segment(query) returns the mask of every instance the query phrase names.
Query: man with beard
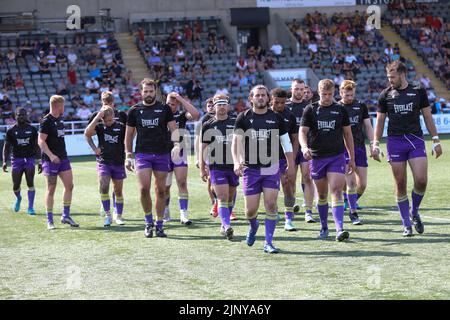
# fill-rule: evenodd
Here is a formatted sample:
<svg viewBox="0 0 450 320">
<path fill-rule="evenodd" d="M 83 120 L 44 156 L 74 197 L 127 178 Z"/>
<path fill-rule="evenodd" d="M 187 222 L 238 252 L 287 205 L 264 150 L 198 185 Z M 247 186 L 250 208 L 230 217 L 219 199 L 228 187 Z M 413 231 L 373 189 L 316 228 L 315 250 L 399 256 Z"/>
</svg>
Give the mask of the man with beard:
<svg viewBox="0 0 450 320">
<path fill-rule="evenodd" d="M 389 118 L 387 137 L 387 158 L 390 163 L 396 186 L 397 203 L 404 229 L 403 236 L 408 237 L 412 236 L 411 216 L 416 231 L 421 235 L 424 231 L 424 227 L 419 214 L 419 207 L 424 196 L 427 185 L 427 159 L 424 139 L 420 123 L 420 114 L 422 114 L 427 130 L 431 134 L 433 142 L 432 147 L 432 153 L 437 158 L 442 154 L 442 150 L 436 127 L 433 120 L 427 94 L 425 89 L 409 84 L 407 80 L 407 68 L 405 64 L 397 60 L 387 65 L 386 70 L 390 86 L 382 91 L 379 98 L 373 145 L 372 144 L 373 159 L 380 161 L 380 152 L 379 142 L 383 132 L 386 116 Z M 407 161 L 413 174 L 414 186 L 411 195 L 412 200 L 411 213 L 407 193 Z"/>
<path fill-rule="evenodd" d="M 140 86 L 142 101 L 131 108 L 128 115 L 125 138 L 126 166 L 127 170 L 131 171 L 136 170 L 139 184 L 141 205 L 143 209 L 145 217 L 145 228 L 144 233 L 145 237 L 149 238 L 153 237 L 153 230 L 154 224 L 152 210 L 152 202 L 150 194 L 152 172 L 155 179 L 155 187 L 156 231 L 156 237 L 167 237 L 163 228 L 163 220 L 165 204 L 165 185 L 168 172 L 170 168 L 170 163 L 171 153 L 173 161 L 178 161 L 180 151 L 179 140 L 179 136 L 173 114 L 169 106 L 156 101 L 156 84 L 154 80 L 146 78 L 141 81 Z M 167 127 L 171 131 L 172 139 L 174 146 L 171 151 L 169 149 L 171 140 L 167 134 Z M 133 160 L 133 137 L 137 135 L 135 150 L 136 154 Z"/>
<path fill-rule="evenodd" d="M 243 189 L 245 197 L 245 211 L 250 227 L 246 240 L 248 246 L 252 246 L 255 241 L 259 223 L 257 219 L 261 193 L 263 193 L 266 214 L 265 225 L 265 237 L 264 252 L 272 254 L 280 252 L 278 248 L 274 247 L 272 241 L 278 217 L 277 208 L 277 200 L 280 181 L 279 172 L 279 143 L 281 143 L 287 160 L 287 174 L 290 180 L 294 180 L 294 169 L 293 148 L 283 118 L 278 114 L 268 108 L 270 97 L 268 89 L 262 85 L 256 85 L 250 92 L 249 99 L 252 104 L 252 108 L 240 114 L 236 121 L 232 146 L 235 175 L 243 176 Z"/>
</svg>

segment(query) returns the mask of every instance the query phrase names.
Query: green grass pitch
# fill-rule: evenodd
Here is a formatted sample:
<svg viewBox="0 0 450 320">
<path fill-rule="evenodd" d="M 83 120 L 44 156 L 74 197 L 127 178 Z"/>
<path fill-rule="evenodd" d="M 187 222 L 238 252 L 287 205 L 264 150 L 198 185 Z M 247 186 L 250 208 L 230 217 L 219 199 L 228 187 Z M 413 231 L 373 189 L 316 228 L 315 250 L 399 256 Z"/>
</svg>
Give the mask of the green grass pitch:
<svg viewBox="0 0 450 320">
<path fill-rule="evenodd" d="M 240 221 L 232 222 L 236 238 L 231 242 L 224 239 L 219 233 L 220 220 L 210 217 L 208 195 L 195 167 L 191 166 L 188 179 L 190 215 L 195 223 L 188 228 L 175 220 L 165 225 L 168 238 L 145 238 L 143 232 L 143 217 L 138 199 L 137 182 L 134 174 L 130 174 L 125 182 L 125 226 L 105 229 L 99 213 L 100 203 L 94 158 L 72 158 L 75 186 L 72 207 L 73 217 L 81 226 L 78 230 L 59 224 L 59 215 L 55 215 L 56 230 L 47 231 L 44 207 L 44 177 L 36 176 L 36 217 L 28 216 L 25 212 L 27 201 L 25 180 L 22 186 L 23 199 L 21 213 L 12 213 L 13 197 L 10 174 L 0 173 L 0 299 L 450 299 L 450 293 L 450 191 L 450 138 L 443 140 L 444 155 L 439 160 L 429 157 L 429 183 L 421 212 L 425 227 L 425 234 L 403 239 L 400 216 L 396 208 L 393 179 L 386 159 L 380 164 L 370 160 L 368 189 L 360 203 L 366 208 L 359 213 L 365 224 L 361 226 L 351 226 L 346 212 L 345 225 L 350 234 L 350 240 L 345 243 L 334 242 L 334 224 L 330 213 L 330 241 L 316 240 L 320 223 L 306 224 L 301 215 L 297 215 L 294 222 L 299 231 L 288 233 L 283 230 L 283 220 L 279 221 L 273 243 L 283 251 L 277 255 L 267 255 L 262 252 L 264 225 L 260 228 L 255 245 L 247 248 L 245 237 L 248 227 L 243 214 L 243 200 L 241 187 L 237 198 L 236 211 Z M 173 185 L 171 207 L 172 217 L 178 218 L 177 187 Z M 62 186 L 59 181 L 54 211 L 60 214 Z M 409 171 L 408 190 L 411 191 L 411 175 Z M 279 209 L 283 208 L 280 196 Z"/>
</svg>

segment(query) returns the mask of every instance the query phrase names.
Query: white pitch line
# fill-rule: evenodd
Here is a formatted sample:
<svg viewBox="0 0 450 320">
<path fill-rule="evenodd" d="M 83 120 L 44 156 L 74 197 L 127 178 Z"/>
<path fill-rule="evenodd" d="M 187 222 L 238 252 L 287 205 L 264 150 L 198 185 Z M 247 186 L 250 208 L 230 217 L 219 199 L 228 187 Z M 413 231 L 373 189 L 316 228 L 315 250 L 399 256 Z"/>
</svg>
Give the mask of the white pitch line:
<svg viewBox="0 0 450 320">
<path fill-rule="evenodd" d="M 433 217 L 429 216 L 421 215 L 422 217 L 431 219 L 443 221 L 448 222 L 450 222 L 450 219 L 440 218 Z"/>
</svg>

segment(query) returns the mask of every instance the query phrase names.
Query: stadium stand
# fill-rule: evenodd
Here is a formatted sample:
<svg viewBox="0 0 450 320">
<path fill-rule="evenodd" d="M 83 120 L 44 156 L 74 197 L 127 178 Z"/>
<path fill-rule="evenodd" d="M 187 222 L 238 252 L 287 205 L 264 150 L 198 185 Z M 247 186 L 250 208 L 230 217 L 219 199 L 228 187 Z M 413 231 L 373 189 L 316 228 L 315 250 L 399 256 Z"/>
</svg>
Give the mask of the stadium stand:
<svg viewBox="0 0 450 320">
<path fill-rule="evenodd" d="M 299 52 L 290 58 L 280 59 L 280 63 L 294 64 L 298 62 L 300 67 L 311 67 L 320 78 L 331 78 L 338 84 L 347 79 L 356 80 L 358 84 L 357 92 L 360 100 L 364 101 L 373 113 L 376 109 L 377 99 L 380 91 L 387 85 L 387 81 L 384 67 L 386 63 L 398 59 L 402 60 L 407 64 L 409 71 L 408 75 L 410 82 L 416 78 L 415 68 L 412 62 L 403 58 L 400 53 L 400 48 L 393 46 L 385 40 L 380 32 L 375 29 L 369 30 L 366 26 L 367 15 L 358 11 L 352 13 L 345 14 L 337 12 L 330 16 L 317 12 L 307 15 L 300 21 L 295 20 L 286 21 L 287 25 L 299 43 Z"/>
<path fill-rule="evenodd" d="M 447 4 L 441 3 L 419 3 L 399 1 L 389 6 L 389 10 L 386 13 L 385 18 L 400 36 L 406 40 L 422 59 L 425 63 L 445 85 L 448 91 L 450 87 L 450 25 L 449 21 L 450 15 Z M 423 84 L 427 87 L 427 80 L 424 78 Z"/>
<path fill-rule="evenodd" d="M 217 90 L 230 93 L 232 105 L 237 103 L 240 97 L 246 100 L 249 87 L 256 82 L 262 82 L 262 74 L 257 69 L 256 60 L 244 61 L 244 57 L 238 57 L 229 40 L 221 31 L 220 19 L 216 17 L 198 17 L 194 18 L 168 19 L 158 19 L 133 23 L 130 30 L 136 35 L 136 43 L 151 72 L 153 77 L 160 80 L 161 93 L 166 94 L 172 90 L 184 94 L 193 102 L 196 107 L 201 108 L 201 102 L 207 98 L 215 94 Z M 238 68 L 239 63 L 242 63 L 241 69 Z"/>
<path fill-rule="evenodd" d="M 132 100 L 130 96 L 136 89 L 122 63 L 121 51 L 114 38 L 114 33 L 92 32 L 77 33 L 68 31 L 61 32 L 23 32 L 16 34 L 1 34 L 0 39 L 0 81 L 2 85 L 0 108 L 1 113 L 0 124 L 9 124 L 13 121 L 12 116 L 13 107 L 23 106 L 29 109 L 30 117 L 33 122 L 38 122 L 48 105 L 49 96 L 57 93 L 63 95 L 70 103 L 66 104 L 66 120 L 81 120 L 86 118 L 86 114 L 93 111 L 100 106 L 99 94 L 103 91 L 109 89 L 115 93 L 117 104 L 122 108 L 127 108 L 128 104 Z M 81 108 L 88 111 L 80 112 Z M 84 104 L 88 108 L 82 108 Z"/>
</svg>

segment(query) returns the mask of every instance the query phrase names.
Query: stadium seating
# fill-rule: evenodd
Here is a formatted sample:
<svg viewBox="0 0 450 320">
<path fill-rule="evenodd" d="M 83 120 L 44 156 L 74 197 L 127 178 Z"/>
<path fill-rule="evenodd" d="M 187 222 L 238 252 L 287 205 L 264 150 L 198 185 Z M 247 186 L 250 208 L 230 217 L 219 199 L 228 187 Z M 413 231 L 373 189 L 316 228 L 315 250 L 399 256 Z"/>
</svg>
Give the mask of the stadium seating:
<svg viewBox="0 0 450 320">
<path fill-rule="evenodd" d="M 88 51 L 97 46 L 97 40 L 102 34 L 108 41 L 108 48 L 116 61 L 121 65 L 121 53 L 112 33 L 105 33 L 93 31 L 86 31 L 80 34 L 71 31 L 55 32 L 43 32 L 23 32 L 15 34 L 4 33 L 0 35 L 0 82 L 2 83 L 8 73 L 15 79 L 17 73 L 22 76 L 24 84 L 21 88 L 14 88 L 5 92 L 15 106 L 25 106 L 27 101 L 31 101 L 31 107 L 36 110 L 32 116 L 38 118 L 48 106 L 49 96 L 57 93 L 60 82 L 64 80 L 69 92 L 63 96 L 70 101 L 73 91 L 84 92 L 86 82 L 89 78 L 89 72 L 87 62 L 85 58 Z M 68 73 L 68 64 L 57 64 L 50 66 L 50 74 L 42 74 L 38 72 L 33 72 L 32 65 L 39 66 L 36 58 L 40 49 L 36 46 L 37 42 L 42 43 L 46 37 L 51 44 L 50 51 L 54 48 L 59 52 L 63 52 L 67 56 L 69 48 L 77 55 L 77 62 L 74 66 L 77 82 L 75 86 L 69 86 Z M 115 87 L 122 93 L 119 100 L 126 104 L 129 99 L 128 89 L 120 77 L 117 77 Z M 99 50 L 100 55 L 93 58 L 100 70 L 107 65 Z M 24 46 L 28 42 L 30 46 L 29 54 L 22 56 Z M 70 103 L 66 104 L 67 112 L 75 114 L 75 110 Z M 9 60 L 7 54 L 11 50 L 16 54 L 16 59 Z M 95 107 L 99 107 L 99 97 Z"/>
<path fill-rule="evenodd" d="M 163 51 L 160 55 L 161 62 L 156 64 L 161 66 L 166 72 L 163 73 L 161 79 L 161 85 L 171 82 L 172 78 L 167 71 L 175 63 L 175 58 L 172 52 L 163 49 L 176 30 L 180 33 L 180 41 L 191 66 L 195 62 L 193 58 L 193 51 L 195 46 L 202 49 L 203 61 L 208 71 L 206 75 L 196 71 L 196 79 L 199 79 L 203 88 L 202 95 L 203 100 L 213 95 L 219 87 L 226 86 L 230 75 L 234 73 L 236 68 L 235 64 L 238 59 L 237 55 L 229 40 L 224 35 L 220 33 L 220 18 L 212 17 L 183 18 L 177 19 L 173 18 L 163 19 L 146 20 L 131 24 L 131 32 L 136 33 L 136 43 L 150 70 L 154 70 L 154 64 L 150 63 L 146 58 L 152 55 L 152 48 L 157 42 Z M 222 37 L 224 44 L 223 52 L 208 55 L 207 51 L 211 34 L 215 34 L 215 41 L 219 48 L 219 42 Z M 230 91 L 231 103 L 233 104 L 237 101 L 239 97 L 246 97 L 248 91 L 241 87 L 237 88 L 233 87 Z M 197 41 L 186 41 L 184 29 L 187 25 L 195 34 L 197 29 L 199 37 Z M 181 75 L 176 77 L 177 83 L 185 87 L 187 83 L 191 78 L 191 74 Z M 257 73 L 256 78 L 258 82 L 262 82 L 262 75 Z M 143 34 L 144 41 L 140 41 L 139 36 L 140 29 Z M 200 108 L 200 101 L 194 101 L 196 106 Z M 179 59 L 182 65 L 185 59 Z M 171 49 L 177 49 L 173 46 Z"/>
<path fill-rule="evenodd" d="M 344 56 L 349 53 L 354 55 L 357 59 L 358 71 L 353 75 L 358 84 L 357 95 L 360 100 L 365 101 L 368 106 L 370 111 L 375 111 L 379 90 L 369 94 L 369 81 L 373 78 L 377 82 L 380 89 L 386 86 L 387 80 L 383 65 L 391 59 L 385 56 L 384 51 L 388 44 L 381 34 L 378 30 L 366 30 L 365 25 L 366 17 L 357 11 L 351 14 L 334 13 L 331 17 L 324 14 L 316 13 L 308 15 L 301 21 L 293 20 L 285 21 L 293 35 L 299 42 L 299 52 L 294 54 L 296 61 L 293 62 L 299 67 L 308 67 L 311 60 L 308 44 L 315 43 L 319 47 L 318 54 L 321 59 L 321 68 L 316 70 L 316 74 L 320 79 L 325 78 L 335 79 L 337 71 L 333 71 L 332 66 L 333 55 L 340 55 Z M 366 64 L 363 58 L 365 53 L 369 53 L 372 57 L 375 52 L 380 56 L 379 63 Z M 409 67 L 408 80 L 413 81 L 416 77 L 414 67 L 411 61 L 405 61 Z M 355 37 L 354 45 L 350 44 L 345 37 L 351 34 Z M 325 41 L 325 48 L 332 50 L 325 50 L 320 54 L 320 42 Z M 341 45 L 336 44 L 335 34 L 340 40 Z M 342 71 L 338 74 L 348 78 Z M 354 18 L 358 15 L 358 19 Z M 360 45 L 356 44 L 360 41 Z"/>
<path fill-rule="evenodd" d="M 412 47 L 429 67 L 444 83 L 449 90 L 450 88 L 450 63 L 448 57 L 450 37 L 449 18 L 450 20 L 450 7 L 448 3 L 428 3 L 426 4 L 409 4 L 409 7 L 401 6 L 391 6 L 385 15 L 385 19 Z"/>
</svg>

